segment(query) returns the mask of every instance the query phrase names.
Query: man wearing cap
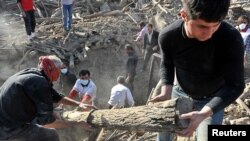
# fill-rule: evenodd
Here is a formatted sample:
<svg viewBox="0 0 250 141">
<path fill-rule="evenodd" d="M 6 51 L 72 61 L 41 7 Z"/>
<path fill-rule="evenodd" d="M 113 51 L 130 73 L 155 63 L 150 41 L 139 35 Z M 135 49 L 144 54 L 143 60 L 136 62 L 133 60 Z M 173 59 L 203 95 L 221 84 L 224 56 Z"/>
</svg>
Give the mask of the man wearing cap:
<svg viewBox="0 0 250 141">
<path fill-rule="evenodd" d="M 64 128 L 78 125 L 88 129 L 89 125 L 84 122 L 66 121 L 60 120 L 55 118 L 53 111 L 53 103 L 61 103 L 70 105 L 75 106 L 79 106 L 80 102 L 73 100 L 58 93 L 53 87 L 52 82 L 56 81 L 59 77 L 62 64 L 61 60 L 58 57 L 51 55 L 47 56 L 43 56 L 39 57 L 39 61 L 38 68 L 32 68 L 23 70 L 19 72 L 8 78 L 0 88 L 0 140 L 15 140 L 36 141 L 40 140 L 45 141 L 59 141 L 59 137 L 57 133 L 54 128 Z M 95 107 L 86 104 L 85 105 L 81 105 L 82 107 L 93 108 Z"/>
</svg>

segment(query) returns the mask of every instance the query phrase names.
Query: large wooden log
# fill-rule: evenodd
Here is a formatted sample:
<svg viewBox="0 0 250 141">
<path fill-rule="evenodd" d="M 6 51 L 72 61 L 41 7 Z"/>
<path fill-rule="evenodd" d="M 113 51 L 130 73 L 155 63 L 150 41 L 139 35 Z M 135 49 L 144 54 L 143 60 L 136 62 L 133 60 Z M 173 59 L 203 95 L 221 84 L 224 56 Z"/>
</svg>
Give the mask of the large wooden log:
<svg viewBox="0 0 250 141">
<path fill-rule="evenodd" d="M 191 99 L 182 97 L 184 98 L 179 98 L 173 99 L 163 102 L 159 102 L 152 105 L 147 105 L 128 108 L 121 109 L 103 110 L 95 110 L 88 112 L 70 111 L 62 113 L 62 117 L 66 120 L 75 121 L 84 121 L 95 127 L 103 127 L 107 129 L 111 129 L 132 130 L 142 130 L 146 131 L 155 132 L 172 131 L 186 128 L 188 124 L 188 120 L 180 120 L 178 117 L 179 114 L 190 112 L 193 106 Z"/>
</svg>

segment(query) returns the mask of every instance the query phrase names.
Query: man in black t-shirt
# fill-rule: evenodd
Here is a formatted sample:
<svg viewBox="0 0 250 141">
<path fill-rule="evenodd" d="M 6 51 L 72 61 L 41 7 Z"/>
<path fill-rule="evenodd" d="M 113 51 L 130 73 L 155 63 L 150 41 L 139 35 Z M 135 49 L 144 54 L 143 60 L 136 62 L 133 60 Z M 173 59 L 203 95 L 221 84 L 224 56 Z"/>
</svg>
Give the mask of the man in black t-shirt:
<svg viewBox="0 0 250 141">
<path fill-rule="evenodd" d="M 180 115 L 180 119 L 189 119 L 190 123 L 188 127 L 181 131 L 176 131 L 177 135 L 187 137 L 192 135 L 196 129 L 196 139 L 199 141 L 207 141 L 207 125 L 212 124 L 222 124 L 223 116 L 223 109 L 235 101 L 243 91 L 245 86 L 244 81 L 244 74 L 243 57 L 244 51 L 242 38 L 238 31 L 231 25 L 223 21 L 227 14 L 230 4 L 230 0 L 182 0 L 183 6 L 182 10 L 180 12 L 181 20 L 176 21 L 162 30 L 159 36 L 159 45 L 161 50 L 162 56 L 161 66 L 162 82 L 161 94 L 151 99 L 152 102 L 167 100 L 171 98 L 182 96 L 191 97 L 194 101 L 194 111 Z M 172 135 L 165 133 L 159 133 L 157 139 L 159 141 L 164 141 L 171 140 Z"/>
</svg>

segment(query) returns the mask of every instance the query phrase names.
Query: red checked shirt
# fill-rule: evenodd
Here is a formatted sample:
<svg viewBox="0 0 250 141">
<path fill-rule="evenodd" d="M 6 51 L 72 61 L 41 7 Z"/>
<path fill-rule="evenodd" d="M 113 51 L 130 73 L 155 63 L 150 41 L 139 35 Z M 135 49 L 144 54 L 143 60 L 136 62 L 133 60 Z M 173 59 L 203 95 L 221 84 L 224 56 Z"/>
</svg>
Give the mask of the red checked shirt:
<svg viewBox="0 0 250 141">
<path fill-rule="evenodd" d="M 27 11 L 34 10 L 33 6 L 34 6 L 33 0 L 17 0 L 18 3 L 20 3 L 23 10 L 23 11 Z"/>
</svg>

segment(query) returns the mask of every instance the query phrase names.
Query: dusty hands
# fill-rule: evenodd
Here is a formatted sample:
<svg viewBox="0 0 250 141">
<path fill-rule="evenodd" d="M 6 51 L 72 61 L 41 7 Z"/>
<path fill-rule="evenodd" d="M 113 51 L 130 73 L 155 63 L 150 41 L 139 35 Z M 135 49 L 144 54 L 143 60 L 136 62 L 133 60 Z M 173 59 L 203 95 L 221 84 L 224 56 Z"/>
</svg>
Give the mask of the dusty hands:
<svg viewBox="0 0 250 141">
<path fill-rule="evenodd" d="M 156 102 L 168 100 L 171 98 L 166 96 L 168 95 L 164 95 L 160 94 L 161 95 L 158 95 L 150 99 L 149 102 Z"/>
<path fill-rule="evenodd" d="M 200 113 L 202 112 L 197 111 L 193 111 L 185 114 L 180 115 L 180 117 L 178 118 L 183 119 L 189 119 L 190 121 L 190 122 L 187 128 L 183 130 L 179 131 L 175 131 L 177 135 L 185 137 L 189 137 L 193 135 L 193 133 L 202 121 L 206 118 L 208 118 L 202 114 Z"/>
<path fill-rule="evenodd" d="M 81 103 L 79 106 L 79 108 L 81 108 L 86 111 L 93 110 L 99 109 L 98 108 L 92 105 Z"/>
</svg>

